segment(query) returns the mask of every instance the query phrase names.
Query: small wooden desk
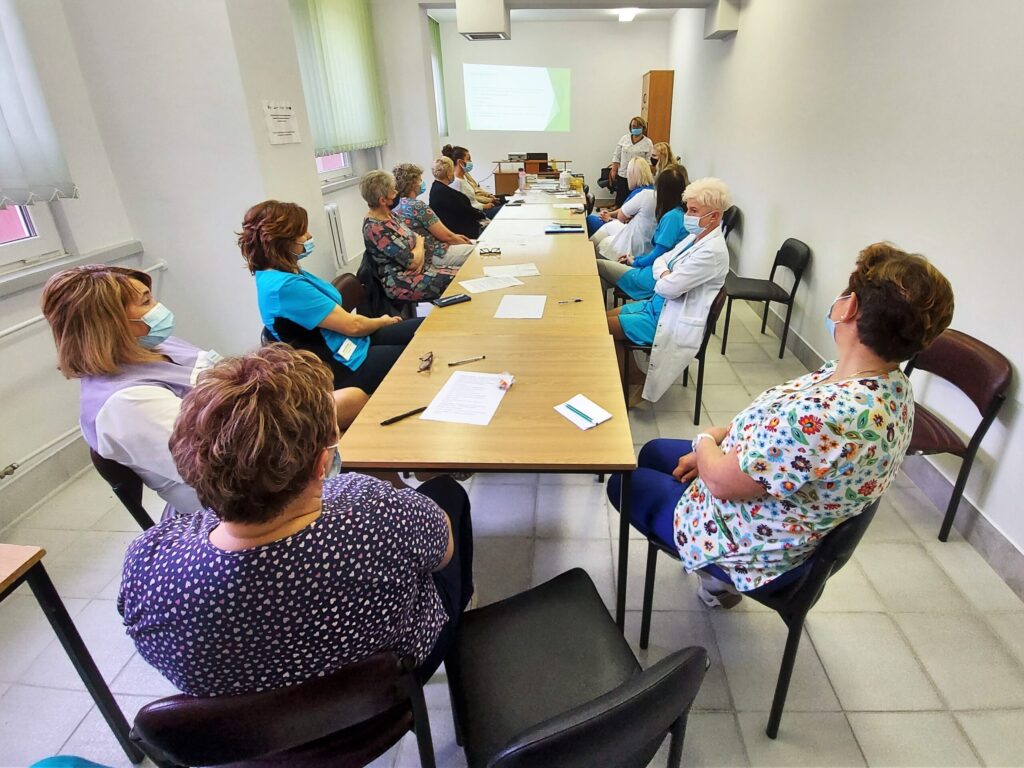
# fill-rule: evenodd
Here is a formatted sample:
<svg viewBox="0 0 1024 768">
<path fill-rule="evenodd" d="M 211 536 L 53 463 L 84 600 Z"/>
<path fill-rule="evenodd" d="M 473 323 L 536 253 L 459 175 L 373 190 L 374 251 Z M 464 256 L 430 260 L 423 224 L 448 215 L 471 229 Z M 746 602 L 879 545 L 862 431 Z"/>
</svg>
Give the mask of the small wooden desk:
<svg viewBox="0 0 1024 768">
<path fill-rule="evenodd" d="M 484 276 L 483 268 L 487 266 L 505 266 L 528 263 L 535 263 L 542 276 L 556 275 L 573 276 L 593 276 L 597 274 L 594 248 L 590 242 L 577 236 L 560 235 L 538 237 L 499 239 L 485 245 L 501 246 L 501 254 L 481 255 L 476 248 L 459 270 L 457 280 Z M 520 278 L 525 282 L 532 278 Z"/>
<path fill-rule="evenodd" d="M 416 335 L 397 363 L 341 440 L 339 448 L 347 469 L 600 472 L 632 470 L 637 465 L 611 337 L 548 337 L 435 335 L 421 332 Z M 413 408 L 429 403 L 454 371 L 510 372 L 516 377 L 489 425 L 479 426 L 426 421 L 415 416 L 382 428 L 378 422 Z M 580 392 L 612 414 L 611 420 L 589 430 L 580 430 L 553 409 Z M 431 372 L 417 373 L 419 357 L 429 351 L 435 353 Z M 486 360 L 450 368 L 446 362 L 485 353 Z"/>
<path fill-rule="evenodd" d="M 442 308 L 434 308 L 424 320 L 415 338 L 441 334 L 463 336 L 483 335 L 492 336 L 508 335 L 517 338 L 524 357 L 528 353 L 537 337 L 599 337 L 603 342 L 610 338 L 600 283 L 594 276 L 547 276 L 543 275 L 520 278 L 524 284 L 505 289 L 473 294 L 471 301 Z M 494 314 L 504 295 L 547 295 L 543 318 L 539 319 L 496 319 Z M 458 282 L 458 276 L 445 292 L 445 296 L 465 292 Z M 578 298 L 583 298 L 582 303 L 558 304 L 558 300 Z M 623 398 L 619 381 L 619 399 Z"/>
</svg>

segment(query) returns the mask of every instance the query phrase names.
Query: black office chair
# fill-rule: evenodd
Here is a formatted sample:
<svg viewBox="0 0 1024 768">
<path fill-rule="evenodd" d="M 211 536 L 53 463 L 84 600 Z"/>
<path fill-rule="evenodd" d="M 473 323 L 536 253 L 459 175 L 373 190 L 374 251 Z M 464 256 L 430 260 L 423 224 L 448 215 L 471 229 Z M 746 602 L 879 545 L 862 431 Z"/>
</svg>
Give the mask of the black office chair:
<svg viewBox="0 0 1024 768">
<path fill-rule="evenodd" d="M 453 653 L 445 660 L 455 719 L 457 741 L 464 746 L 469 768 L 525 768 L 529 767 L 590 768 L 594 766 L 647 766 L 667 734 L 672 734 L 668 766 L 679 767 L 688 712 L 704 678 L 708 657 L 704 648 L 692 647 L 677 652 L 643 671 L 586 573 L 575 568 L 522 594 L 463 614 Z"/>
<path fill-rule="evenodd" d="M 110 486 L 114 493 L 142 530 L 147 530 L 156 524 L 142 504 L 142 498 L 144 485 L 142 479 L 130 468 L 110 459 L 104 458 L 90 448 L 90 456 L 92 463 L 99 474 Z"/>
<path fill-rule="evenodd" d="M 725 289 L 723 285 L 710 306 L 701 344 L 699 349 L 694 358 L 698 363 L 698 368 L 695 397 L 694 416 L 694 424 L 699 426 L 704 378 L 704 366 L 707 348 L 726 299 Z M 630 369 L 628 358 L 623 368 L 623 391 L 628 404 L 629 397 Z M 652 349 L 650 345 L 639 345 L 631 343 L 625 343 L 626 355 L 630 355 L 637 351 L 641 351 L 650 354 Z M 687 386 L 689 382 L 689 367 L 683 372 L 683 386 Z"/>
<path fill-rule="evenodd" d="M 741 225 L 742 219 L 742 215 L 740 209 L 734 205 L 728 208 L 724 213 L 722 217 L 721 226 L 723 236 L 727 238 L 731 232 L 738 229 Z"/>
<path fill-rule="evenodd" d="M 822 540 L 813 554 L 802 578 L 769 596 L 747 595 L 752 599 L 776 611 L 787 625 L 789 631 L 780 669 L 766 733 L 772 740 L 777 736 L 806 616 L 822 594 L 827 580 L 846 564 L 876 513 L 879 503 L 877 499 L 857 515 L 841 523 Z M 658 552 L 662 551 L 678 561 L 679 556 L 674 547 L 668 547 L 649 539 L 641 623 L 640 649 L 648 647 Z"/>
<path fill-rule="evenodd" d="M 292 686 L 256 693 L 210 697 L 198 697 L 182 694 L 154 701 L 139 710 L 130 738 L 157 763 L 163 767 L 228 765 L 237 768 L 322 768 L 326 766 L 363 766 L 380 756 L 410 730 L 415 732 L 422 768 L 434 768 L 435 762 L 427 709 L 410 661 L 401 662 L 393 653 L 382 652 L 330 674 Z"/>
<path fill-rule="evenodd" d="M 920 455 L 948 453 L 961 457 L 962 462 L 938 536 L 940 541 L 946 541 L 953 524 L 965 486 L 981 443 L 1005 401 L 1012 378 L 1012 368 L 1008 359 L 995 349 L 968 335 L 948 328 L 928 347 L 907 363 L 905 373 L 909 376 L 914 369 L 925 370 L 947 380 L 970 398 L 982 417 L 969 442 L 965 444 L 959 435 L 930 410 L 916 402 L 912 437 L 908 453 Z"/>
<path fill-rule="evenodd" d="M 739 277 L 731 273 L 727 276 L 725 286 L 728 297 L 725 322 L 722 338 L 722 354 L 725 354 L 733 299 L 764 302 L 761 334 L 765 333 L 770 303 L 775 302 L 785 304 L 787 308 L 781 340 L 779 358 L 783 358 L 794 304 L 794 299 L 803 274 L 809 263 L 811 254 L 809 247 L 801 241 L 794 238 L 788 238 L 776 254 L 769 278 L 765 280 Z M 789 292 L 774 282 L 776 273 L 779 267 L 784 267 L 790 270 L 794 277 L 793 286 Z"/>
<path fill-rule="evenodd" d="M 387 295 L 382 281 L 371 259 L 364 253 L 356 274 L 356 279 L 364 287 L 365 299 L 358 307 L 359 313 L 371 317 L 386 315 L 400 316 L 407 319 L 415 316 L 415 308 L 416 302 L 396 301 Z"/>
</svg>

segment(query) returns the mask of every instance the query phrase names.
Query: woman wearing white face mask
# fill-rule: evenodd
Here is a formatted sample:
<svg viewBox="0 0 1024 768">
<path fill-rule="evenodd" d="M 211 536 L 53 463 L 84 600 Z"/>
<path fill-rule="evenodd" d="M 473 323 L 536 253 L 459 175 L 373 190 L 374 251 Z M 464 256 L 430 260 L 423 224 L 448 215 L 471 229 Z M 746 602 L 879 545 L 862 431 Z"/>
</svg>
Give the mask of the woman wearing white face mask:
<svg viewBox="0 0 1024 768">
<path fill-rule="evenodd" d="M 151 276 L 138 270 L 104 265 L 86 265 L 51 276 L 43 290 L 42 310 L 52 329 L 58 352 L 59 368 L 66 377 L 81 379 L 80 424 L 87 444 L 101 456 L 131 468 L 176 511 L 189 514 L 201 506 L 195 493 L 179 476 L 168 449 L 168 441 L 184 395 L 192 389 L 199 374 L 220 358 L 215 352 L 202 350 L 172 335 L 174 327 L 174 314 L 153 297 Z"/>
<path fill-rule="evenodd" d="M 634 116 L 629 122 L 629 131 L 620 138 L 614 150 L 609 175 L 609 188 L 615 192 L 615 208 L 621 207 L 629 192 L 627 181 L 620 172 L 628 167 L 630 161 L 635 157 L 641 157 L 648 165 L 654 148 L 653 142 L 647 136 L 647 123 L 641 116 Z"/>
</svg>

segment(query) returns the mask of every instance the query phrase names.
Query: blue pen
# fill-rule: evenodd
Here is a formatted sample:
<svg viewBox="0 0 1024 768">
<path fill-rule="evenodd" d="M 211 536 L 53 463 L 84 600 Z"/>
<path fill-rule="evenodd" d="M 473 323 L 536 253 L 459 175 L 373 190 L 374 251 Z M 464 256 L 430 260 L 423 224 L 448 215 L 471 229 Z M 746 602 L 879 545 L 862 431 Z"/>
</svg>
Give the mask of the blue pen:
<svg viewBox="0 0 1024 768">
<path fill-rule="evenodd" d="M 569 403 L 565 403 L 566 407 L 571 411 L 588 422 L 592 424 L 594 423 L 594 420 L 578 409 Z"/>
</svg>

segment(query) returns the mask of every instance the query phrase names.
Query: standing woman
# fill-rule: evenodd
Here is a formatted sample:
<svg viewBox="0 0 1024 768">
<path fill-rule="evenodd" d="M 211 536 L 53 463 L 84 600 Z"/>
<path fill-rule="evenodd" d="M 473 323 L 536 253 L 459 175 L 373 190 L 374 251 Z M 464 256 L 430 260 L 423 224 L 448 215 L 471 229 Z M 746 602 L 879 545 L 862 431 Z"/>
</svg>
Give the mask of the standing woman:
<svg viewBox="0 0 1024 768">
<path fill-rule="evenodd" d="M 616 193 L 615 202 L 616 207 L 621 207 L 624 202 L 629 191 L 625 178 L 619 173 L 620 168 L 625 169 L 628 165 L 630 160 L 635 157 L 642 157 L 648 164 L 655 146 L 646 135 L 647 123 L 641 116 L 634 116 L 629 123 L 629 132 L 621 137 L 614 150 L 609 174 L 609 183 Z"/>
</svg>

